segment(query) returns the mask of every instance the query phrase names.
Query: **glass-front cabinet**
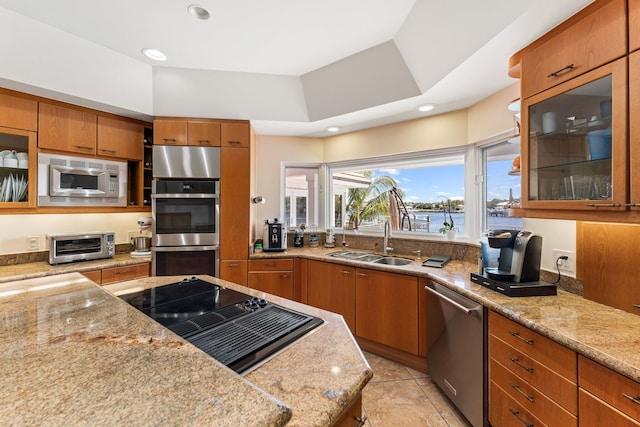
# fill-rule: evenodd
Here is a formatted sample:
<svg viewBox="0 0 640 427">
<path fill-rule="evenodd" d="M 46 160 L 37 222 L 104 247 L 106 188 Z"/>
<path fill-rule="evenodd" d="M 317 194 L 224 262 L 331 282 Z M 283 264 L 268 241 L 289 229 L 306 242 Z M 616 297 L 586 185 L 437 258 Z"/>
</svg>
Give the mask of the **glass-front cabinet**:
<svg viewBox="0 0 640 427">
<path fill-rule="evenodd" d="M 549 89 L 524 100 L 522 104 L 523 120 L 522 170 L 527 172 L 522 181 L 522 203 L 524 208 L 574 210 L 624 210 L 628 192 L 627 107 L 627 59 L 623 58 Z"/>
<path fill-rule="evenodd" d="M 35 172 L 37 168 L 36 145 L 36 133 L 31 131 L 0 127 L 0 208 L 24 208 L 36 206 L 36 181 Z"/>
</svg>

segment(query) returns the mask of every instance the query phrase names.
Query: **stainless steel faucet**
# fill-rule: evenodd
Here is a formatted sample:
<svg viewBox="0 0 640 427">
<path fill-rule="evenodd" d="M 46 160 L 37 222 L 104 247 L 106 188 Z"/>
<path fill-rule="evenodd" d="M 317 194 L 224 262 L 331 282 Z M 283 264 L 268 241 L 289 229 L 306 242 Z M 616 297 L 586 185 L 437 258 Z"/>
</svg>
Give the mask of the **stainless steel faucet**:
<svg viewBox="0 0 640 427">
<path fill-rule="evenodd" d="M 343 224 L 343 233 L 342 244 L 343 250 L 346 250 L 347 245 L 348 247 L 346 240 L 346 225 Z"/>
<path fill-rule="evenodd" d="M 385 219 L 384 226 L 384 237 L 383 248 L 384 246 L 383 252 L 386 257 L 388 254 L 388 252 L 393 251 L 393 250 L 394 249 L 389 246 L 389 238 L 391 235 L 391 225 L 389 221 Z"/>
</svg>

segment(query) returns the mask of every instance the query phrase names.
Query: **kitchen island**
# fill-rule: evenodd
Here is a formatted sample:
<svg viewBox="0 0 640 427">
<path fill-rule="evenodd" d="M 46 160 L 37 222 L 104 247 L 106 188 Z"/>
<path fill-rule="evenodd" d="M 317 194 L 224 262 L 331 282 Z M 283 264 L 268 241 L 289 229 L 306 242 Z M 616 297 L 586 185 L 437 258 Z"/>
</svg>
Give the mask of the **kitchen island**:
<svg viewBox="0 0 640 427">
<path fill-rule="evenodd" d="M 105 287 L 98 286 L 77 272 L 0 284 L 0 307 L 3 321 L 0 335 L 3 387 L 1 392 L 0 417 L 5 423 L 16 425 L 158 425 L 277 426 L 282 425 L 331 426 L 352 403 L 358 402 L 362 389 L 373 375 L 369 366 L 340 316 L 275 297 L 269 297 L 269 301 L 323 318 L 324 324 L 290 346 L 243 378 L 115 296 L 117 292 L 166 285 L 183 277 L 154 277 L 123 282 Z M 265 294 L 207 276 L 201 276 L 208 281 L 257 296 Z"/>
</svg>

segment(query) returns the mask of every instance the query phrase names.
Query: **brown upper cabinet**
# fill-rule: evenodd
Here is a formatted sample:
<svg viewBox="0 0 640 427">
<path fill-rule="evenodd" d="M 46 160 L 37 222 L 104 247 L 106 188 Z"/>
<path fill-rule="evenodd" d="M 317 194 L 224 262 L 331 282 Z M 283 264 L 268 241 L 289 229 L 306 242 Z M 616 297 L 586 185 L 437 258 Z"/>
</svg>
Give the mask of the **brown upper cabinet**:
<svg viewBox="0 0 640 427">
<path fill-rule="evenodd" d="M 542 44 L 536 44 L 522 56 L 521 69 L 521 94 L 524 99 L 587 72 L 627 54 L 627 29 L 626 0 L 599 0 L 586 8 L 568 21 L 571 25 L 564 27 L 558 32 L 553 30 L 547 35 L 541 38 Z"/>
<path fill-rule="evenodd" d="M 220 146 L 221 130 L 221 125 L 217 122 L 207 122 L 189 121 L 187 125 L 187 145 L 200 146 Z"/>
<path fill-rule="evenodd" d="M 154 143 L 157 145 L 172 145 L 209 146 L 220 146 L 221 130 L 221 126 L 219 122 L 207 120 L 166 119 L 156 119 L 154 122 Z"/>
<path fill-rule="evenodd" d="M 629 141 L 631 165 L 630 168 L 630 184 L 631 188 L 630 199 L 630 206 L 632 210 L 640 212 L 640 120 L 637 119 L 640 112 L 640 51 L 636 51 L 629 56 L 629 108 L 631 119 L 629 122 Z"/>
<path fill-rule="evenodd" d="M 632 52 L 636 50 L 640 49 L 640 0 L 629 0 L 628 7 L 629 5 L 629 52 Z"/>
<path fill-rule="evenodd" d="M 96 154 L 97 122 L 97 115 L 92 113 L 43 103 L 39 103 L 38 128 L 38 146 L 42 148 L 54 150 L 85 154 Z"/>
<path fill-rule="evenodd" d="M 187 120 L 169 119 L 156 119 L 154 122 L 154 144 L 159 145 L 187 145 Z"/>
<path fill-rule="evenodd" d="M 97 154 L 101 156 L 115 157 L 133 160 L 142 160 L 143 154 L 144 127 L 140 124 L 114 118 L 98 116 L 97 133 Z"/>
<path fill-rule="evenodd" d="M 31 131 L 37 131 L 37 102 L 35 101 L 0 93 L 0 126 Z"/>
<path fill-rule="evenodd" d="M 250 131 L 250 127 L 248 123 L 222 123 L 221 130 L 221 145 L 224 147 L 249 147 Z"/>
</svg>

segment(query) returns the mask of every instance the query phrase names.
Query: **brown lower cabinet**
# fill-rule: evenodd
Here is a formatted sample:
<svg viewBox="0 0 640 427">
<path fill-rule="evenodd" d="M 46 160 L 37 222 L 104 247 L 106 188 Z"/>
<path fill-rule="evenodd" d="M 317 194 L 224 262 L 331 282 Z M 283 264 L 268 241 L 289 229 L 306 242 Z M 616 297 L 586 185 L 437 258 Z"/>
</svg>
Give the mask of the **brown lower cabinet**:
<svg viewBox="0 0 640 427">
<path fill-rule="evenodd" d="M 355 268 L 342 265 L 323 262 L 319 261 L 309 260 L 307 264 L 307 304 L 316 307 L 342 315 L 351 332 L 355 334 L 356 326 L 356 309 Z"/>
<path fill-rule="evenodd" d="M 229 281 L 243 286 L 247 286 L 247 260 L 225 260 L 220 262 L 220 269 L 219 276 L 221 279 Z"/>
<path fill-rule="evenodd" d="M 293 287 L 294 283 L 293 259 L 270 259 L 266 260 L 249 260 L 248 287 L 285 298 L 293 300 L 294 296 L 294 291 Z"/>
<path fill-rule="evenodd" d="M 600 426 L 604 425 L 617 426 L 640 426 L 640 383 L 617 373 L 606 367 L 581 355 L 578 360 L 580 393 L 579 398 L 580 426 Z"/>
<path fill-rule="evenodd" d="M 83 272 L 80 274 L 82 274 L 89 279 L 100 285 L 104 285 L 139 278 L 150 277 L 150 263 L 142 263 L 140 264 L 136 264 L 102 269 Z"/>
<path fill-rule="evenodd" d="M 333 427 L 359 427 L 363 425 L 362 414 L 362 397 L 360 393 L 358 396 L 349 406 L 342 414 L 338 420 L 333 424 Z"/>
</svg>

